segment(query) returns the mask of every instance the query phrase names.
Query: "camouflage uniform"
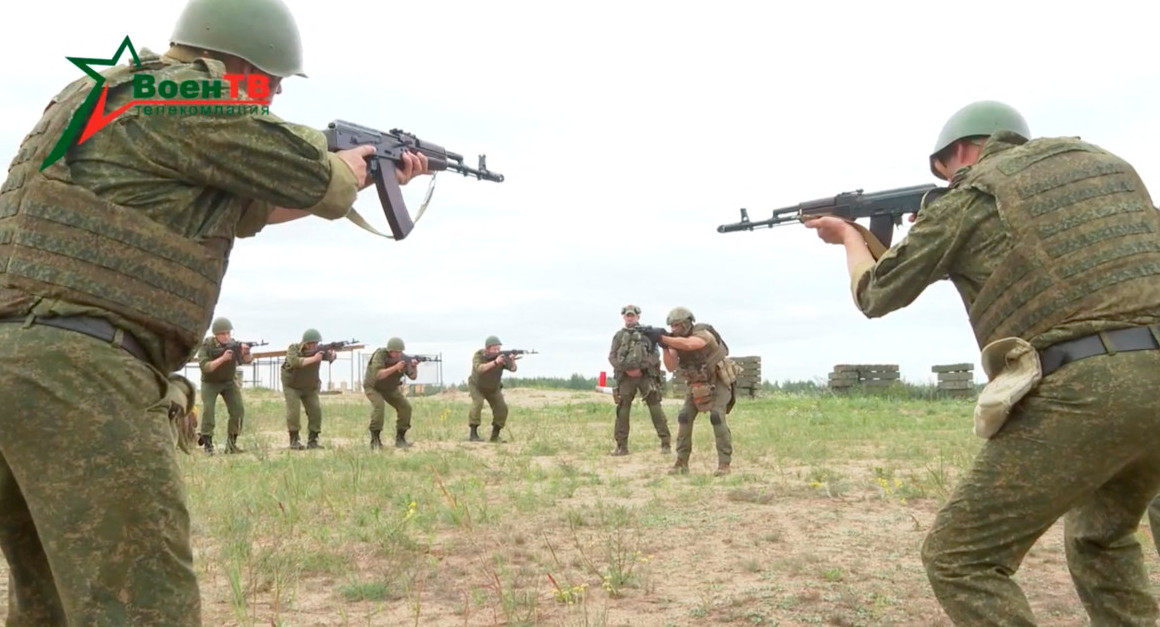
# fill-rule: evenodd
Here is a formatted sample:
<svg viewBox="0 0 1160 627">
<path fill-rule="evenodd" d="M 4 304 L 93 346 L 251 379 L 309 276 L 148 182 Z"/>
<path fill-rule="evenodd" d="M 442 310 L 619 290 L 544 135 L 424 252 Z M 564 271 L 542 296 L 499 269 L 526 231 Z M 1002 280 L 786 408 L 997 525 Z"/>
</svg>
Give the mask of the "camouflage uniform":
<svg viewBox="0 0 1160 627">
<path fill-rule="evenodd" d="M 216 350 L 218 355 L 224 345 L 211 336 L 206 338 L 202 343 L 198 355 L 198 361 L 201 372 L 201 398 L 203 405 L 200 433 L 207 451 L 212 452 L 212 439 L 215 427 L 215 413 L 217 396 L 222 396 L 226 404 L 229 417 L 227 428 L 228 443 L 227 452 L 235 452 L 236 448 L 236 438 L 241 432 L 244 420 L 245 410 L 240 387 L 237 381 L 237 366 L 235 361 L 227 360 L 214 370 L 209 370 L 209 363 L 215 359 L 212 355 Z"/>
<path fill-rule="evenodd" d="M 133 106 L 41 172 L 40 167 L 95 83 L 87 77 L 69 85 L 57 96 L 19 148 L 0 192 L 0 317 L 10 323 L 0 325 L 0 385 L 5 401 L 0 409 L 0 544 L 9 566 L 9 625 L 200 625 L 201 604 L 192 558 L 185 488 L 174 450 L 178 416 L 170 411 L 171 375 L 185 365 L 209 326 L 234 239 L 258 234 L 275 206 L 303 208 L 333 220 L 345 216 L 358 191 L 351 169 L 328 153 L 321 133 L 266 115 L 147 115 Z M 163 57 L 142 49 L 140 72 L 174 82 L 221 79 L 226 70 L 220 62 Z M 129 65 L 105 70 L 108 112 L 132 100 Z"/>
<path fill-rule="evenodd" d="M 372 413 L 369 428 L 372 435 L 371 448 L 381 448 L 380 434 L 383 427 L 385 416 L 385 407 L 388 403 L 397 412 L 396 427 L 396 446 L 401 447 L 410 446 L 405 440 L 405 434 L 411 426 L 412 406 L 400 390 L 404 375 L 413 380 L 417 377 L 417 371 L 409 366 L 402 371 L 390 375 L 383 379 L 377 379 L 378 372 L 394 364 L 387 364 L 390 359 L 388 348 L 379 348 L 373 353 L 365 371 L 363 388 L 365 394 L 372 404 Z"/>
<path fill-rule="evenodd" d="M 688 336 L 702 338 L 707 344 L 699 350 L 678 350 L 678 370 L 689 386 L 683 406 L 677 417 L 678 427 L 674 473 L 687 473 L 692 446 L 692 434 L 694 421 L 699 412 L 709 412 L 709 418 L 714 434 L 718 459 L 718 474 L 727 474 L 730 469 L 733 450 L 731 432 L 726 418 L 735 400 L 734 388 L 736 379 L 731 360 L 727 360 L 728 348 L 713 327 L 707 324 L 697 323 L 692 326 Z"/>
<path fill-rule="evenodd" d="M 865 264 L 852 272 L 852 291 L 858 307 L 868 317 L 878 317 L 912 303 L 927 286 L 947 276 L 961 294 L 980 348 L 1002 338 L 1021 338 L 1038 351 L 1045 376 L 1013 408 L 1004 425 L 986 441 L 974 463 L 939 513 L 921 550 L 932 589 L 949 617 L 960 625 L 1033 625 L 1034 619 L 1024 595 L 1011 577 L 1032 545 L 1059 517 L 1064 516 L 1068 566 L 1081 600 L 1095 625 L 1155 625 L 1157 610 L 1134 534 L 1148 505 L 1160 489 L 1160 413 L 1155 410 L 1155 382 L 1160 376 L 1160 350 L 1126 350 L 1121 329 L 1156 339 L 1160 317 L 1160 220 L 1144 185 L 1128 163 L 1096 147 L 1073 138 L 1026 139 L 1003 130 L 990 136 L 976 165 L 958 170 L 945 197 L 924 208 L 906 237 L 873 264 Z M 1099 333 L 1121 351 L 1080 357 L 1056 370 L 1059 343 L 1084 338 L 1100 347 Z"/>
<path fill-rule="evenodd" d="M 309 440 L 305 448 L 322 448 L 318 440 L 321 431 L 322 413 L 320 402 L 320 392 L 321 386 L 320 373 L 321 361 L 303 366 L 306 348 L 304 342 L 291 344 L 288 348 L 281 369 L 281 380 L 283 387 L 286 415 L 286 423 L 289 434 L 290 448 L 295 449 L 303 448 L 300 442 L 300 408 L 304 406 L 308 421 Z"/>
<path fill-rule="evenodd" d="M 1154 544 L 1158 553 L 1160 553 L 1160 495 L 1151 502 L 1148 511 L 1148 517 Z"/>
<path fill-rule="evenodd" d="M 481 423 L 481 417 L 484 400 L 488 403 L 492 413 L 492 434 L 490 440 L 494 442 L 499 441 L 499 433 L 506 424 L 508 409 L 502 391 L 503 386 L 501 380 L 504 370 L 515 372 L 518 367 L 515 359 L 507 359 L 503 368 L 493 368 L 485 372 L 480 372 L 480 368 L 485 362 L 494 361 L 486 356 L 486 349 L 480 349 L 474 353 L 470 375 L 468 381 L 469 392 L 472 400 L 472 406 L 469 413 L 470 440 L 480 440 L 477 430 Z"/>
<path fill-rule="evenodd" d="M 616 383 L 613 394 L 616 405 L 616 418 L 614 428 L 614 437 L 617 447 L 616 454 L 622 455 L 628 453 L 627 445 L 630 432 L 630 416 L 632 404 L 638 393 L 644 398 L 657 434 L 661 442 L 662 451 L 667 452 L 671 451 L 671 435 L 661 402 L 664 377 L 661 367 L 658 347 L 651 344 L 644 364 L 639 366 L 640 376 L 629 377 L 623 364 L 627 347 L 633 342 L 652 343 L 633 327 L 627 326 L 616 332 L 612 340 L 608 360 L 613 369 L 614 379 Z"/>
</svg>

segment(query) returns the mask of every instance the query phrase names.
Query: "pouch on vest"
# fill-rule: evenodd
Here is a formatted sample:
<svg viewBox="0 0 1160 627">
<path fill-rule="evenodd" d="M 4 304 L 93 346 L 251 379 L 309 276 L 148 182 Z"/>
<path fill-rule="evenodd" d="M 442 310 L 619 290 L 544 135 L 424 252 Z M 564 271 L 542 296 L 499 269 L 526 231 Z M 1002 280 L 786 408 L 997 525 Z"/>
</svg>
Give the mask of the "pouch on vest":
<svg viewBox="0 0 1160 627">
<path fill-rule="evenodd" d="M 998 339 L 983 348 L 981 362 L 989 381 L 978 397 L 974 413 L 974 434 L 983 438 L 990 438 L 1001 429 L 1008 418 L 1012 408 L 1028 393 L 1033 389 L 1042 378 L 1042 368 L 1038 353 L 1026 340 L 1016 337 Z"/>
<path fill-rule="evenodd" d="M 689 390 L 692 395 L 694 403 L 698 411 L 708 411 L 712 410 L 713 400 L 714 385 L 704 382 L 698 382 L 690 385 Z"/>
<path fill-rule="evenodd" d="M 717 363 L 717 377 L 720 383 L 724 385 L 731 385 L 738 379 L 739 375 L 743 372 L 743 368 L 731 359 L 727 357 Z"/>
</svg>

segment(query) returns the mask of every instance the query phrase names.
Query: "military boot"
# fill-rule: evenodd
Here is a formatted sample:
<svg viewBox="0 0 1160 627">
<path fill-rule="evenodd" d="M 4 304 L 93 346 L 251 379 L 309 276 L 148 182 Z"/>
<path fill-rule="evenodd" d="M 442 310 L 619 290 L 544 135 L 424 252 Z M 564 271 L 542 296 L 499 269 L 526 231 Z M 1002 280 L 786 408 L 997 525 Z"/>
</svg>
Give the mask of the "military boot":
<svg viewBox="0 0 1160 627">
<path fill-rule="evenodd" d="M 320 449 L 324 448 L 319 444 L 318 439 L 320 432 L 310 431 L 309 436 L 308 442 L 306 446 L 307 449 Z"/>
<path fill-rule="evenodd" d="M 215 452 L 214 446 L 212 440 L 212 435 L 203 435 L 199 437 L 199 443 L 202 445 L 205 452 L 210 455 L 213 455 Z"/>
<path fill-rule="evenodd" d="M 380 449 L 382 448 L 382 443 L 380 438 L 381 430 L 371 430 L 370 448 L 373 450 Z"/>
<path fill-rule="evenodd" d="M 629 455 L 629 451 L 626 442 L 622 443 L 617 443 L 617 447 L 615 451 L 610 454 L 613 456 L 625 456 Z"/>
<path fill-rule="evenodd" d="M 716 476 L 724 476 L 730 474 L 730 462 L 719 462 L 719 466 L 717 470 L 713 473 L 715 477 Z"/>
<path fill-rule="evenodd" d="M 500 442 L 499 435 L 502 428 L 498 426 L 492 425 L 492 432 L 490 437 L 489 442 L 496 443 Z"/>
<path fill-rule="evenodd" d="M 478 425 L 471 425 L 470 428 L 470 434 L 468 439 L 469 441 L 482 442 L 483 438 L 479 435 L 478 430 Z"/>
<path fill-rule="evenodd" d="M 298 431 L 290 431 L 289 434 L 290 441 L 289 448 L 293 450 L 302 450 L 306 447 L 301 443 Z"/>
<path fill-rule="evenodd" d="M 407 448 L 411 447 L 411 443 L 406 442 L 405 437 L 406 430 L 397 430 L 396 442 L 395 443 L 396 448 Z"/>
<path fill-rule="evenodd" d="M 671 454 L 672 450 L 671 448 L 671 444 L 669 440 L 662 440 L 660 446 L 660 451 L 664 454 Z"/>
<path fill-rule="evenodd" d="M 237 446 L 237 441 L 238 435 L 234 434 L 232 435 L 228 435 L 227 443 L 225 452 L 228 454 L 233 454 L 244 453 L 244 450 Z"/>
<path fill-rule="evenodd" d="M 689 473 L 688 462 L 687 460 L 682 460 L 678 459 L 674 466 L 670 470 L 668 474 L 673 475 L 683 475 Z"/>
</svg>

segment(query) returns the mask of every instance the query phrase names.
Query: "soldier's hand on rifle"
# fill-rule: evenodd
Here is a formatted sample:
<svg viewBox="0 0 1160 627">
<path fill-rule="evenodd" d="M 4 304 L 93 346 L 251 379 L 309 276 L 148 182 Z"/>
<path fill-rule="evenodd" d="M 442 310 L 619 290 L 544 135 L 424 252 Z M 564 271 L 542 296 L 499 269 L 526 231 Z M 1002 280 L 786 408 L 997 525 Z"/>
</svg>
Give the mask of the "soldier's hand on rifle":
<svg viewBox="0 0 1160 627">
<path fill-rule="evenodd" d="M 327 360 L 333 362 L 336 358 L 336 354 L 335 350 L 331 349 L 326 352 L 326 356 Z"/>
<path fill-rule="evenodd" d="M 241 344 L 241 351 L 243 355 L 243 356 L 248 355 L 250 354 L 251 350 L 251 346 L 248 344 Z"/>
<path fill-rule="evenodd" d="M 412 359 L 410 362 L 410 367 L 413 369 L 417 367 L 419 363 L 420 362 L 416 359 Z"/>
<path fill-rule="evenodd" d="M 817 230 L 819 238 L 829 244 L 843 245 L 851 236 L 861 239 L 861 235 L 847 221 L 831 216 L 825 216 L 805 221 L 804 226 Z"/>
<path fill-rule="evenodd" d="M 428 167 L 428 160 L 426 155 L 421 153 L 408 152 L 403 153 L 403 159 L 404 163 L 402 167 L 396 166 L 396 177 L 400 185 L 405 185 L 412 179 L 417 176 L 424 174 L 432 174 Z"/>
<path fill-rule="evenodd" d="M 223 363 L 227 361 L 233 360 L 234 356 L 232 349 L 226 349 L 223 353 L 219 360 Z"/>
<path fill-rule="evenodd" d="M 345 163 L 350 167 L 355 176 L 360 190 L 366 188 L 373 182 L 368 176 L 368 165 L 366 159 L 376 153 L 376 147 L 372 145 L 363 145 L 350 149 L 337 151 L 335 154 Z"/>
</svg>

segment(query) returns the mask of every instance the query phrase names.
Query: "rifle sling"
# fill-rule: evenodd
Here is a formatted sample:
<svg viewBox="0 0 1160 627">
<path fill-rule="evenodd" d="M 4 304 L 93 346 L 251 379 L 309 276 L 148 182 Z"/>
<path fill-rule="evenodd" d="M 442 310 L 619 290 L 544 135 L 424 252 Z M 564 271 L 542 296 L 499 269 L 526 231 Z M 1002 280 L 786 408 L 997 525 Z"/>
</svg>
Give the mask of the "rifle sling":
<svg viewBox="0 0 1160 627">
<path fill-rule="evenodd" d="M 369 224 L 352 205 L 345 217 L 359 227 L 373 234 L 390 239 L 397 239 L 392 235 L 384 234 Z M 413 224 L 417 224 L 419 220 L 425 212 L 432 197 L 435 184 L 435 173 L 433 173 L 425 198 L 416 216 L 413 220 Z"/>
</svg>

